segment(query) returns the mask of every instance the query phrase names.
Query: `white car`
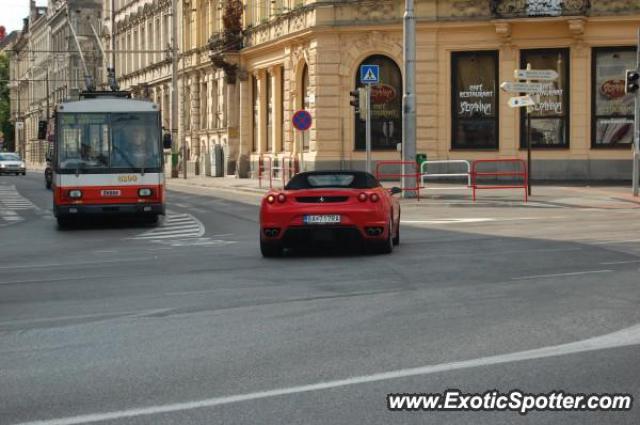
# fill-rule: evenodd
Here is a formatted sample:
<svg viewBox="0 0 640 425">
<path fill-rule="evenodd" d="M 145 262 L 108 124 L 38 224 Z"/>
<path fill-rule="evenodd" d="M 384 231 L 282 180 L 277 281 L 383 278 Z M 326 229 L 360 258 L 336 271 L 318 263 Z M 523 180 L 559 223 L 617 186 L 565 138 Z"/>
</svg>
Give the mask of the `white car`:
<svg viewBox="0 0 640 425">
<path fill-rule="evenodd" d="M 26 164 L 20 157 L 17 153 L 7 152 L 0 152 L 0 174 L 11 174 L 20 175 L 18 174 L 26 175 Z"/>
</svg>

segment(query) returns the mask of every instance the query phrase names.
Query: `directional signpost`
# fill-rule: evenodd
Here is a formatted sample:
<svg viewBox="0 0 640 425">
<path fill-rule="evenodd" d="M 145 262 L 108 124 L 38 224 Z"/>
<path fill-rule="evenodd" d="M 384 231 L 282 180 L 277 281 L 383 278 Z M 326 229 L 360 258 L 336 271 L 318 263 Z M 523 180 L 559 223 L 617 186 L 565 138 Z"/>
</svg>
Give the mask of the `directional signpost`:
<svg viewBox="0 0 640 425">
<path fill-rule="evenodd" d="M 559 76 L 558 72 L 554 70 L 533 70 L 529 63 L 526 70 L 516 69 L 514 72 L 514 77 L 519 80 L 526 80 L 526 82 L 503 82 L 499 87 L 504 91 L 512 93 L 526 93 L 526 96 L 515 96 L 510 98 L 508 103 L 510 107 L 514 108 L 527 107 L 526 135 L 527 153 L 528 187 L 528 195 L 531 196 L 531 139 L 530 135 L 531 123 L 531 114 L 535 105 L 539 100 L 539 95 L 544 92 L 550 81 L 555 81 Z M 548 83 L 533 83 L 529 80 L 545 81 Z M 529 95 L 535 93 L 535 99 Z"/>
<path fill-rule="evenodd" d="M 503 82 L 499 87 L 504 91 L 514 93 L 529 93 L 529 94 L 542 92 L 545 88 L 545 84 L 541 83 L 517 82 Z"/>
<path fill-rule="evenodd" d="M 511 97 L 509 100 L 508 105 L 513 108 L 533 106 L 535 105 L 535 101 L 534 100 L 531 96 L 527 95 L 528 96 L 523 96 Z"/>
<path fill-rule="evenodd" d="M 550 81 L 554 81 L 558 79 L 559 75 L 555 70 L 515 70 L 514 75 L 516 79 L 521 80 L 529 80 Z"/>
<path fill-rule="evenodd" d="M 379 83 L 379 65 L 375 65 L 363 64 L 360 69 L 360 80 L 362 84 L 365 84 L 366 90 L 366 106 L 367 104 L 366 113 L 366 168 L 367 172 L 371 172 L 371 85 Z"/>
</svg>

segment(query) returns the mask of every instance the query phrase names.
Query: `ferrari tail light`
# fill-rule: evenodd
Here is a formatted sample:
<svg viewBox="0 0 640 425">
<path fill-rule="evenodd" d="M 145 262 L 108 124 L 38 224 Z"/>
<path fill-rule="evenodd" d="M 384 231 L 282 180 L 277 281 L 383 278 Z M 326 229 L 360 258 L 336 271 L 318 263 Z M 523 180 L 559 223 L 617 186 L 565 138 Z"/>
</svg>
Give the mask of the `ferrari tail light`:
<svg viewBox="0 0 640 425">
<path fill-rule="evenodd" d="M 367 200 L 368 196 L 366 193 L 363 192 L 358 195 L 358 200 L 361 202 L 365 202 Z"/>
<path fill-rule="evenodd" d="M 277 201 L 280 203 L 282 203 L 286 202 L 286 195 L 282 193 L 281 193 L 277 195 Z"/>
<path fill-rule="evenodd" d="M 375 202 L 374 203 L 379 201 L 379 195 L 375 194 L 377 193 L 372 193 L 374 194 L 371 194 L 369 198 L 370 198 L 371 202 Z"/>
<path fill-rule="evenodd" d="M 266 200 L 269 204 L 273 204 L 276 200 L 276 197 L 273 195 L 268 195 L 266 199 Z"/>
</svg>

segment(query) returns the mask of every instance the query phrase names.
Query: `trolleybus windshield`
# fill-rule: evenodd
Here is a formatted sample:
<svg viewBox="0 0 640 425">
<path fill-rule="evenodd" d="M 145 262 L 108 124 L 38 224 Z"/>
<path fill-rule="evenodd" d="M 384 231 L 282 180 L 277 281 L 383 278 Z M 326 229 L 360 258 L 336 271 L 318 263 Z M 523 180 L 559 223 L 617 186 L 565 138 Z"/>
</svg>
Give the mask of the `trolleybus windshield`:
<svg viewBox="0 0 640 425">
<path fill-rule="evenodd" d="M 114 172 L 147 171 L 158 170 L 161 166 L 160 134 L 157 113 L 137 112 L 133 113 L 61 113 L 59 119 L 58 167 L 62 172 L 66 171 L 90 173 L 110 171 Z"/>
</svg>

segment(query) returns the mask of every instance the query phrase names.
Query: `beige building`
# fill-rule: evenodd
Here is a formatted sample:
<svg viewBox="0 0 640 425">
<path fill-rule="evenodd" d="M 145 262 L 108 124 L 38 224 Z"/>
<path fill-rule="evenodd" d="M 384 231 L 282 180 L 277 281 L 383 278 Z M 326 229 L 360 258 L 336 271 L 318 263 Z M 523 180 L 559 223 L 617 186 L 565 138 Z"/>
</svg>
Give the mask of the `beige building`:
<svg viewBox="0 0 640 425">
<path fill-rule="evenodd" d="M 39 122 L 47 120 L 51 112 L 49 101 L 49 62 L 50 56 L 48 52 L 50 48 L 49 43 L 50 37 L 47 22 L 47 7 L 35 7 L 35 2 L 31 1 L 28 32 L 29 33 L 28 46 L 28 63 L 26 72 L 28 92 L 28 101 L 25 113 L 25 149 L 24 158 L 30 162 L 43 162 L 45 158 L 46 146 L 46 140 L 38 138 L 38 130 Z"/>
<path fill-rule="evenodd" d="M 11 87 L 10 92 L 11 114 L 14 124 L 14 144 L 15 150 L 24 158 L 26 153 L 27 127 L 25 123 L 27 115 L 29 99 L 29 69 L 30 61 L 28 49 L 28 42 L 29 36 L 28 31 L 29 19 L 24 19 L 23 29 L 19 34 L 11 47 L 10 54 L 10 71 Z"/>
<path fill-rule="evenodd" d="M 302 158 L 303 168 L 364 168 L 364 125 L 350 105 L 349 92 L 359 86 L 359 68 L 364 64 L 380 65 L 381 83 L 373 87 L 373 160 L 399 160 L 397 146 L 402 140 L 402 30 L 403 0 L 178 0 L 178 139 L 175 143 L 187 146 L 188 172 L 210 175 L 256 173 L 259 162 L 281 167 L 285 160 Z M 634 0 L 416 0 L 417 42 L 417 151 L 435 160 L 526 157 L 525 111 L 508 107 L 509 94 L 498 89 L 502 82 L 513 80 L 515 68 L 554 69 L 560 78 L 544 85 L 531 118 L 530 138 L 533 148 L 534 176 L 546 179 L 626 179 L 630 176 L 633 109 L 632 97 L 624 95 L 624 70 L 635 66 L 636 29 L 640 26 L 640 3 Z M 155 101 L 161 107 L 164 127 L 168 130 L 175 127 L 171 121 L 171 0 L 115 0 L 115 24 L 116 69 L 121 88 Z M 294 129 L 290 119 L 296 110 L 307 109 L 314 119 L 310 130 L 304 134 Z M 111 0 L 101 1 L 104 47 L 110 46 Z M 52 50 L 65 40 L 63 25 L 56 22 L 49 11 Z M 54 81 L 77 81 L 77 67 L 55 67 Z M 51 86 L 54 100 L 72 96 L 72 87 L 64 84 Z"/>
<path fill-rule="evenodd" d="M 232 98 L 237 98 L 235 85 L 228 85 L 223 71 L 213 67 L 209 56 L 208 43 L 211 36 L 221 31 L 223 3 L 218 0 L 181 0 L 178 4 L 178 15 L 182 17 L 178 23 L 178 42 L 179 58 L 178 77 L 179 85 L 178 144 L 187 143 L 188 172 L 206 175 L 221 175 L 225 171 L 234 173 L 235 159 L 231 156 L 230 147 L 237 145 L 238 130 L 233 117 L 238 103 L 226 101 L 229 90 Z M 116 71 L 121 89 L 132 90 L 135 97 L 147 97 L 161 106 L 164 127 L 168 132 L 173 127 L 171 121 L 171 35 L 172 17 L 170 0 L 115 0 L 115 15 Z M 105 1 L 105 27 L 110 23 L 106 17 L 110 16 L 109 1 Z"/>
<path fill-rule="evenodd" d="M 102 80 L 102 58 L 93 30 L 100 32 L 100 14 L 102 5 L 101 0 L 48 0 L 48 7 L 37 7 L 34 0 L 29 0 L 30 10 L 29 14 L 24 20 L 24 27 L 10 49 L 11 76 L 12 83 L 11 100 L 12 115 L 16 123 L 15 130 L 16 150 L 30 163 L 41 163 L 45 162 L 46 141 L 38 136 L 39 121 L 46 121 L 51 115 L 56 103 L 68 99 L 78 98 L 80 91 L 85 90 L 88 76 L 96 85 Z M 86 73 L 78 49 L 78 44 L 82 50 L 86 66 Z M 73 27 L 78 37 L 78 43 L 72 36 L 71 27 Z"/>
<path fill-rule="evenodd" d="M 525 158 L 524 111 L 508 107 L 509 94 L 499 91 L 500 82 L 514 80 L 514 71 L 530 63 L 534 69 L 555 69 L 560 79 L 545 85 L 532 117 L 531 126 L 535 177 L 547 179 L 626 179 L 630 177 L 633 100 L 624 94 L 624 69 L 635 67 L 636 30 L 640 25 L 640 5 L 637 1 L 611 0 L 424 0 L 416 2 L 417 28 L 417 150 L 433 159 Z M 401 141 L 402 54 L 402 20 L 404 0 L 366 0 L 343 2 L 328 1 L 282 2 L 247 2 L 243 46 L 240 57 L 240 111 L 240 152 L 249 152 L 252 163 L 262 156 L 296 155 L 301 145 L 307 168 L 364 167 L 364 127 L 349 104 L 349 91 L 359 85 L 358 75 L 361 64 L 380 64 L 382 84 L 374 88 L 373 160 L 399 159 L 395 144 Z M 315 120 L 307 138 L 301 139 L 290 123 L 294 110 L 308 109 Z"/>
</svg>

